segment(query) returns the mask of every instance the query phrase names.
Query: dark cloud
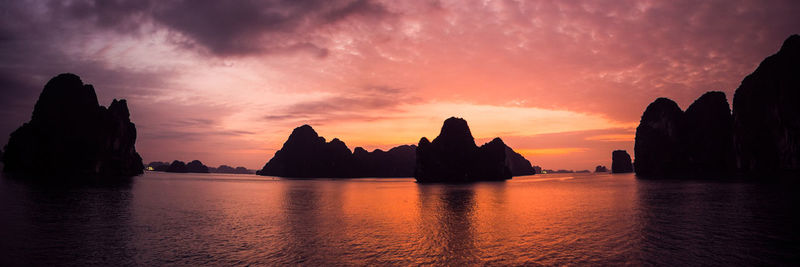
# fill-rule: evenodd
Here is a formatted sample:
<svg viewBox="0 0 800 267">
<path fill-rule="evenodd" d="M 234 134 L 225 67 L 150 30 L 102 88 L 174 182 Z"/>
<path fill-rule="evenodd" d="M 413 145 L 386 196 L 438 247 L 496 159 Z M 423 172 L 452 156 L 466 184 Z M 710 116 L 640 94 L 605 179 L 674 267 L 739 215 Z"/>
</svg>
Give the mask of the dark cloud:
<svg viewBox="0 0 800 267">
<path fill-rule="evenodd" d="M 176 34 L 175 41 L 189 47 L 195 47 L 219 56 L 235 56 L 259 53 L 291 52 L 301 50 L 310 52 L 318 56 L 325 56 L 328 50 L 321 44 L 319 31 L 351 17 L 379 20 L 392 14 L 382 5 L 370 0 L 281 0 L 263 1 L 241 0 L 226 1 L 206 0 L 174 0 L 170 1 L 124 0 L 86 0 L 82 1 L 57 1 L 49 2 L 46 13 L 56 21 L 68 23 L 81 23 L 86 27 L 95 27 L 123 33 L 139 34 L 143 25 L 154 25 L 158 28 L 164 27 Z"/>
</svg>

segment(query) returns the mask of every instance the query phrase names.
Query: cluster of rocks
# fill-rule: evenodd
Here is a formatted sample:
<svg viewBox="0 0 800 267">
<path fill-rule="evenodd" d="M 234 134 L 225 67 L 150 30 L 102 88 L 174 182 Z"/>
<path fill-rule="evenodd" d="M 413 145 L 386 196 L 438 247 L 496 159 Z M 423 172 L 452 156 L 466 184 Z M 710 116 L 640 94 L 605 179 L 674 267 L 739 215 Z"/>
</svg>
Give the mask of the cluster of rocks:
<svg viewBox="0 0 800 267">
<path fill-rule="evenodd" d="M 513 176 L 506 160 L 506 146 L 500 138 L 495 138 L 489 142 L 479 147 L 476 145 L 466 121 L 459 118 L 451 117 L 445 121 L 438 136 L 432 142 L 423 136 L 419 142 L 417 149 L 416 167 L 414 172 L 414 176 L 418 182 L 460 182 L 508 180 Z"/>
<path fill-rule="evenodd" d="M 607 167 L 602 165 L 597 165 L 595 169 L 595 173 L 604 173 L 609 172 L 608 168 Z"/>
<path fill-rule="evenodd" d="M 536 173 L 535 167 L 531 166 L 530 162 L 507 146 L 498 138 L 480 148 L 476 147 L 465 121 L 461 119 L 451 118 L 446 120 L 439 137 L 432 143 L 423 138 L 419 145 L 402 145 L 386 151 L 378 149 L 370 152 L 358 146 L 351 152 L 344 142 L 335 138 L 328 142 L 325 138 L 318 135 L 311 126 L 304 125 L 294 129 L 282 147 L 257 174 L 260 175 L 298 178 L 347 178 L 370 177 L 407 177 L 414 176 L 423 182 L 432 181 L 502 180 L 511 175 L 530 175 Z M 465 178 L 461 179 L 433 177 L 454 177 L 448 172 L 458 169 Z M 503 178 L 495 178 L 499 172 Z M 461 161 L 453 157 L 460 157 Z M 452 167 L 449 171 L 443 170 Z"/>
<path fill-rule="evenodd" d="M 369 152 L 358 146 L 352 153 L 343 141 L 335 138 L 328 142 L 322 137 L 309 125 L 304 125 L 294 129 L 283 146 L 265 165 L 261 170 L 255 173 L 259 175 L 298 178 L 345 178 L 368 177 L 408 177 L 413 174 L 414 162 L 414 152 L 417 146 L 401 146 L 393 148 L 388 151 L 376 150 Z"/>
<path fill-rule="evenodd" d="M 35 105 L 31 120 L 20 127 L 11 134 L 3 155 L 4 171 L 11 172 L 42 174 L 93 175 L 108 176 L 131 176 L 143 173 L 144 168 L 141 157 L 135 150 L 136 132 L 135 125 L 131 122 L 126 100 L 113 100 L 108 108 L 99 105 L 93 85 L 84 84 L 80 78 L 73 74 L 60 74 L 52 79 L 46 84 Z"/>
<path fill-rule="evenodd" d="M 171 163 L 163 162 L 152 162 L 147 165 L 148 169 L 154 171 L 168 172 L 179 173 L 209 173 L 211 168 L 208 167 L 198 160 L 194 160 L 189 162 L 188 164 L 182 161 L 175 160 Z"/>
<path fill-rule="evenodd" d="M 746 77 L 735 93 L 732 113 L 723 92 L 709 92 L 704 94 L 683 112 L 673 100 L 659 97 L 647 107 L 636 130 L 635 145 L 635 170 L 638 176 L 678 176 L 710 175 L 725 176 L 739 171 L 746 174 L 761 173 L 795 172 L 800 170 L 800 78 L 800 36 L 794 35 L 786 40 L 778 53 L 765 59 L 754 72 Z"/>
<path fill-rule="evenodd" d="M 235 167 L 236 168 L 226 165 L 220 165 L 220 166 L 216 168 L 210 167 L 208 168 L 210 173 L 219 173 L 238 174 L 251 174 L 255 173 L 246 168 L 241 166 Z"/>
<path fill-rule="evenodd" d="M 171 163 L 155 161 L 147 164 L 147 169 L 153 171 L 184 173 L 219 173 L 242 174 L 253 174 L 253 172 L 244 167 L 238 167 L 234 168 L 227 165 L 221 165 L 217 168 L 205 166 L 200 160 L 194 160 L 188 163 L 176 160 Z"/>
</svg>

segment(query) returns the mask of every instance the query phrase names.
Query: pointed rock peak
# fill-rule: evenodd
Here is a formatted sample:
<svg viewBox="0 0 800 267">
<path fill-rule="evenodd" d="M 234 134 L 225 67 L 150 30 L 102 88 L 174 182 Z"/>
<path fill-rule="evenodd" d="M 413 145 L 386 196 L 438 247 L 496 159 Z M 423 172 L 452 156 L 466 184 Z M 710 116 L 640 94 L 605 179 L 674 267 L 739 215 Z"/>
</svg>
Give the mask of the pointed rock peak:
<svg viewBox="0 0 800 267">
<path fill-rule="evenodd" d="M 79 76 L 71 73 L 62 73 L 53 78 L 46 84 L 45 88 L 51 88 L 55 86 L 63 86 L 67 85 L 76 86 L 83 86 L 83 83 Z"/>
<path fill-rule="evenodd" d="M 368 152 L 367 150 L 362 147 L 355 147 L 353 151 L 353 154 L 367 154 Z"/>
<path fill-rule="evenodd" d="M 129 118 L 130 114 L 128 109 L 126 100 L 125 99 L 121 99 L 121 100 L 114 99 L 110 105 L 109 106 L 108 110 L 113 114 L 120 117 L 125 118 Z"/>
<path fill-rule="evenodd" d="M 474 139 L 472 135 L 466 120 L 461 118 L 451 117 L 445 120 L 439 135 L 436 139 L 440 139 L 459 142 L 459 143 L 463 142 L 472 143 L 474 146 Z"/>
<path fill-rule="evenodd" d="M 712 108 L 715 110 L 727 110 L 728 113 L 730 113 L 730 107 L 727 101 L 726 96 L 724 92 L 716 91 L 709 91 L 693 102 L 686 110 L 687 113 L 702 112 L 707 112 L 708 108 Z"/>
<path fill-rule="evenodd" d="M 296 137 L 310 138 L 308 137 L 314 138 L 318 137 L 318 135 L 312 127 L 306 124 L 296 128 L 293 130 L 289 138 L 295 137 L 298 138 Z"/>
<path fill-rule="evenodd" d="M 792 55 L 795 55 L 800 54 L 800 35 L 795 34 L 790 36 L 784 41 L 784 42 L 779 52 L 780 53 L 784 53 Z"/>
<path fill-rule="evenodd" d="M 420 147 L 421 146 L 422 146 L 430 144 L 430 142 L 426 137 L 422 137 L 418 143 Z"/>
<path fill-rule="evenodd" d="M 497 137 L 494 138 L 494 139 L 489 142 L 490 143 L 497 143 L 501 144 L 506 147 L 508 147 L 503 141 L 501 138 Z"/>
<path fill-rule="evenodd" d="M 55 120 L 66 117 L 71 118 L 79 116 L 88 116 L 88 113 L 94 112 L 99 106 L 95 92 L 91 85 L 84 85 L 80 78 L 74 74 L 67 73 L 56 76 L 48 81 L 40 95 L 34 107 L 33 118 L 34 121 L 45 120 Z"/>
<path fill-rule="evenodd" d="M 643 115 L 643 118 L 648 117 L 654 116 L 655 114 L 670 113 L 682 113 L 682 111 L 676 102 L 668 98 L 660 97 L 655 100 L 655 101 L 648 105 Z"/>
</svg>

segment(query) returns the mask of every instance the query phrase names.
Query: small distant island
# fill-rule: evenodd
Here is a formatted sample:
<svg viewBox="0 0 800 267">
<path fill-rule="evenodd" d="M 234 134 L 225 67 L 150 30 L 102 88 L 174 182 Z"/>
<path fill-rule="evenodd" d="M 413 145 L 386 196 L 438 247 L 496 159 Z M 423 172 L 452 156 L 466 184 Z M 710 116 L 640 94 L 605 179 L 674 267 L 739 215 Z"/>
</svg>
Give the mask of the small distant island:
<svg viewBox="0 0 800 267">
<path fill-rule="evenodd" d="M 176 160 L 171 163 L 155 161 L 147 164 L 147 170 L 152 171 L 166 172 L 185 173 L 218 173 L 241 174 L 254 174 L 254 172 L 244 167 L 239 166 L 235 168 L 227 165 L 221 165 L 215 168 L 204 165 L 201 161 L 197 160 L 191 161 L 187 164 L 181 161 Z"/>
<path fill-rule="evenodd" d="M 602 165 L 599 165 L 595 167 L 595 173 L 604 173 L 609 172 L 608 168 L 607 167 Z"/>
</svg>

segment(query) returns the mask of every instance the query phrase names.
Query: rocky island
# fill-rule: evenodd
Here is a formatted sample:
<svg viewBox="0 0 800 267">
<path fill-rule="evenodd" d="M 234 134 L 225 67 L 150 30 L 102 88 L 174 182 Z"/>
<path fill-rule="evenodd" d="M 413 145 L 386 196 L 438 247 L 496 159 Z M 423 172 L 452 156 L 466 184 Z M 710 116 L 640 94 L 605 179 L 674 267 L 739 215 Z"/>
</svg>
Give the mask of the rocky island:
<svg viewBox="0 0 800 267">
<path fill-rule="evenodd" d="M 747 174 L 766 173 L 795 173 L 800 170 L 800 78 L 800 36 L 792 35 L 786 40 L 778 53 L 766 58 L 753 73 L 747 76 L 735 92 L 732 111 L 723 92 L 706 92 L 683 112 L 674 101 L 666 98 L 658 98 L 647 107 L 636 130 L 635 143 L 635 171 L 639 177 L 728 177 L 735 173 Z"/>
<path fill-rule="evenodd" d="M 304 125 L 294 129 L 283 146 L 265 165 L 261 170 L 255 173 L 259 175 L 298 178 L 347 178 L 370 177 L 408 177 L 413 174 L 414 162 L 414 152 L 417 146 L 398 146 L 387 151 L 377 150 L 369 152 L 358 146 L 352 153 L 344 142 L 336 138 L 326 142 L 324 137 L 319 136 L 311 126 Z"/>
<path fill-rule="evenodd" d="M 454 183 L 484 181 L 499 181 L 511 179 L 512 174 L 506 160 L 506 146 L 500 138 L 496 138 L 480 147 L 476 145 L 466 121 L 460 118 L 451 117 L 445 121 L 438 136 L 432 142 L 424 137 L 418 143 L 416 165 L 414 176 L 418 182 L 441 182 Z"/>
<path fill-rule="evenodd" d="M 140 155 L 136 152 L 135 143 L 137 135 L 135 125 L 131 122 L 126 100 L 113 100 L 108 108 L 99 105 L 93 85 L 84 84 L 78 75 L 71 74 L 60 74 L 47 82 L 34 107 L 33 114 L 30 121 L 25 123 L 11 134 L 2 159 L 5 172 L 39 174 L 116 176 L 130 176 L 142 174 L 144 169 Z"/>
<path fill-rule="evenodd" d="M 611 173 L 628 173 L 633 172 L 633 166 L 630 155 L 628 154 L 626 150 L 616 150 L 612 152 L 612 166 Z"/>
<path fill-rule="evenodd" d="M 317 178 L 410 177 L 415 176 L 415 171 L 420 170 L 418 165 L 419 145 L 403 145 L 392 148 L 387 151 L 376 149 L 371 152 L 361 147 L 357 147 L 351 152 L 345 143 L 337 138 L 327 141 L 322 137 L 309 125 L 304 125 L 294 129 L 284 144 L 257 174 L 265 176 L 274 176 L 294 178 Z M 511 175 L 531 175 L 536 173 L 536 167 L 497 138 L 482 148 L 480 153 L 474 153 L 475 161 L 494 160 L 495 168 L 502 171 L 504 176 L 507 169 Z M 483 166 L 483 169 L 470 169 L 472 175 L 485 174 L 488 178 L 494 175 L 490 167 L 476 163 L 475 166 Z M 474 147 L 474 140 L 466 128 L 469 141 Z"/>
</svg>

